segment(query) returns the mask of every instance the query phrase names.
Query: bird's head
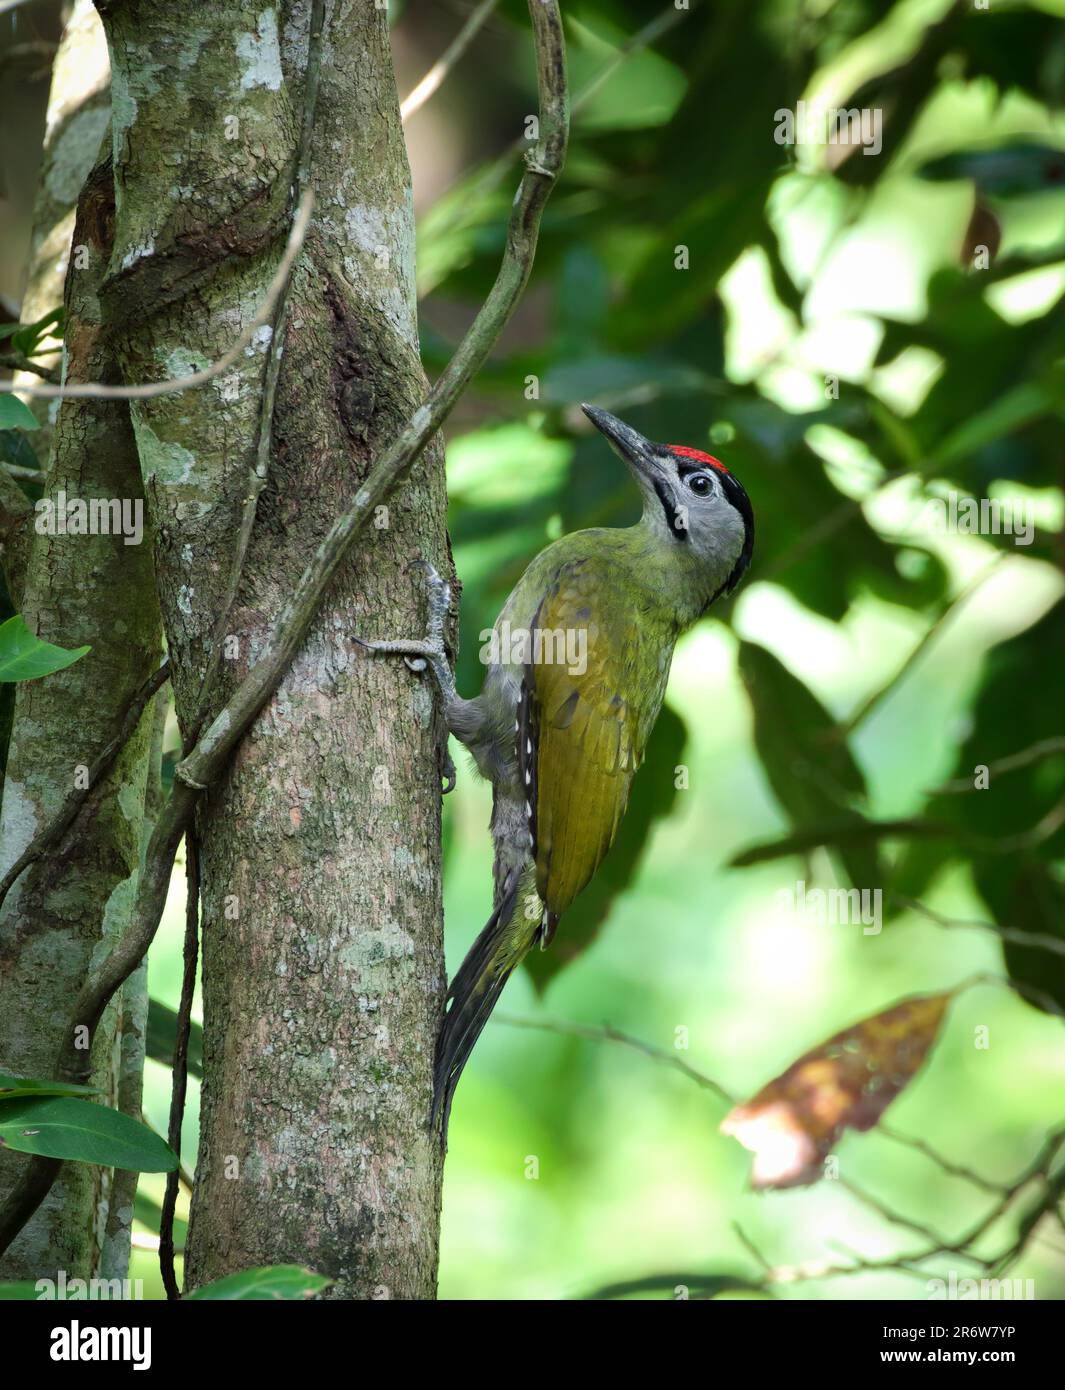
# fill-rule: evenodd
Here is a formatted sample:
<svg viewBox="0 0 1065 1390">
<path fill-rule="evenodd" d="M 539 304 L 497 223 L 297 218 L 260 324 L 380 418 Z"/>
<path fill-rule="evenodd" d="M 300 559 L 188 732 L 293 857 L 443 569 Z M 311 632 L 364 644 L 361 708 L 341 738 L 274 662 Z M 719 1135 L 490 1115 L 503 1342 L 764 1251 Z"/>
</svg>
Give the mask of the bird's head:
<svg viewBox="0 0 1065 1390">
<path fill-rule="evenodd" d="M 743 486 L 720 460 L 700 451 L 681 445 L 654 443 L 607 411 L 584 403 L 582 410 L 629 468 L 644 496 L 643 523 L 665 545 L 685 548 L 671 553 L 702 570 L 712 580 L 710 600 L 735 589 L 750 563 L 755 538 L 752 506 Z"/>
</svg>

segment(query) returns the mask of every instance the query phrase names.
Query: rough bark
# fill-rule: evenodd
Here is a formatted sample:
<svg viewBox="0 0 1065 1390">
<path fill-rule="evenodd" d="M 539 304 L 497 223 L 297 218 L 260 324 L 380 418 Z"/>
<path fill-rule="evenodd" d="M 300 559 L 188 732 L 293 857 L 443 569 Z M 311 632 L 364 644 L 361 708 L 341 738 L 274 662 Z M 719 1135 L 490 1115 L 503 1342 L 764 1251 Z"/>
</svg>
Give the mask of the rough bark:
<svg viewBox="0 0 1065 1390">
<path fill-rule="evenodd" d="M 421 630 L 425 613 L 406 563 L 419 552 L 446 568 L 445 497 L 439 448 L 431 449 L 327 600 L 302 650 L 202 811 L 205 1066 L 199 1160 L 186 1259 L 189 1286 L 253 1265 L 298 1260 L 336 1278 L 332 1297 L 431 1297 L 435 1288 L 441 1159 L 427 1132 L 432 1052 L 442 993 L 437 747 L 441 738 L 429 689 L 404 670 L 360 658 L 350 632 Z M 124 0 L 102 6 L 113 65 L 115 176 L 119 211 L 106 302 L 120 331 L 126 379 L 141 382 L 189 372 L 221 354 L 259 303 L 279 253 L 296 157 L 310 6 L 227 2 L 183 13 L 162 0 Z M 291 287 L 270 463 L 230 630 L 223 689 L 243 675 L 316 544 L 426 388 L 417 351 L 412 204 L 384 11 L 359 0 L 328 5 L 314 143 L 315 220 Z M 240 366 L 197 393 L 134 404 L 133 419 L 156 540 L 156 561 L 179 716 L 187 729 L 196 704 L 255 454 L 268 333 Z"/>
<path fill-rule="evenodd" d="M 114 728 L 129 697 L 159 661 L 160 633 L 149 541 L 127 546 L 121 535 L 32 535 L 21 607 L 32 630 L 63 647 L 89 643 L 93 651 L 66 671 L 18 687 L 0 823 L 0 872 L 7 868 L 58 809 Z M 0 1057 L 5 1067 L 22 1074 L 50 1076 L 80 982 L 94 952 L 105 950 L 125 921 L 136 882 L 143 825 L 151 716 L 146 717 L 58 851 L 24 873 L 7 896 L 0 919 L 3 1008 L 0 1012 Z M 98 1270 L 103 1252 L 107 1268 L 120 1271 L 128 1254 L 131 1201 L 109 1210 L 111 1173 L 89 1165 L 67 1164 L 48 1198 L 0 1263 L 3 1278 L 55 1277 L 58 1268 L 83 1278 Z M 137 499 L 142 492 L 127 406 L 112 403 L 67 401 L 57 414 L 45 495 Z M 109 168 L 97 167 L 79 201 L 74 241 L 88 252 L 83 269 L 71 262 L 66 283 L 68 372 L 76 379 L 108 379 L 116 370 L 102 331 L 96 293 L 107 261 L 113 209 Z M 119 1029 L 120 1005 L 115 1002 L 97 1033 L 91 1055 L 93 1081 L 112 1105 L 122 1096 L 129 1105 L 128 1028 Z M 0 1192 L 4 1194 L 28 1160 L 19 1154 L 1 1153 Z M 142 1006 L 132 981 L 124 1002 L 131 1019 Z M 55 248 L 46 236 L 39 243 L 40 254 L 52 258 Z M 44 285 L 48 276 L 42 271 L 30 281 Z"/>
</svg>

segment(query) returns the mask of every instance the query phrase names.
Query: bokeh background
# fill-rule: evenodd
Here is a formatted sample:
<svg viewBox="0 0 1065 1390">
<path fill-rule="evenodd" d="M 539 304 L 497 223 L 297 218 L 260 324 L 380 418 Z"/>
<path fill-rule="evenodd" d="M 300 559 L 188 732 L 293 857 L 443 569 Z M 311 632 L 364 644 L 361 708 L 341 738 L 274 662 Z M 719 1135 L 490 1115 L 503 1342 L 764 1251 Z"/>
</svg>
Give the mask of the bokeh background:
<svg viewBox="0 0 1065 1390">
<path fill-rule="evenodd" d="M 635 520 L 636 496 L 622 467 L 576 409 L 582 399 L 606 406 L 652 437 L 712 451 L 744 481 L 758 518 L 754 564 L 741 590 L 679 644 L 667 699 L 621 838 L 600 879 L 562 923 L 555 945 L 512 981 L 464 1076 L 454 1108 L 444 1196 L 441 1295 L 447 1298 L 568 1299 L 623 1280 L 762 1277 L 755 1247 L 773 1267 L 886 1260 L 970 1230 L 999 1199 L 881 1130 L 845 1134 L 833 1148 L 841 1178 L 776 1193 L 751 1191 L 751 1154 L 718 1130 L 729 1103 L 674 1064 L 679 1060 L 743 1100 L 832 1034 L 909 996 L 962 985 L 925 1065 L 888 1112 L 887 1127 L 998 1183 L 1019 1175 L 1065 1112 L 1065 717 L 1062 296 L 1065 291 L 1065 4 L 916 0 L 729 0 L 678 7 L 644 0 L 565 0 L 575 121 L 568 165 L 546 213 L 534 278 L 520 311 L 447 430 L 452 542 L 463 589 L 459 690 L 479 688 L 478 640 L 531 556 L 565 530 Z M 536 110 L 530 39 L 522 0 L 499 0 L 436 94 L 406 122 L 418 210 L 424 356 L 430 375 L 442 366 L 496 273 L 526 117 Z M 445 805 L 447 954 L 452 971 L 490 912 L 489 794 L 456 748 L 460 783 Z M 919 1267 L 777 1283 L 777 1298 L 927 1298 L 926 1278 L 980 1275 L 972 1262 L 946 1253 Z M 392 4 L 399 89 L 407 95 L 474 11 L 472 3 Z M 779 113 L 798 104 L 882 113 L 882 149 L 778 143 Z M 884 929 L 874 935 L 780 907 L 796 884 L 882 890 Z M 1047 1213 L 1008 1272 L 1043 1298 L 1065 1297 L 1065 1221 Z M 996 499 L 1032 525 L 1031 539 L 945 530 L 931 498 Z M 179 872 L 149 967 L 153 998 L 177 1006 L 184 889 Z M 152 1242 L 162 1181 L 142 1177 L 134 1274 L 160 1293 Z M 976 1243 L 985 1257 L 1009 1247 L 1034 1184 Z M 165 1132 L 170 1073 L 149 1062 L 145 1116 Z M 0 233 L 18 242 L 17 199 L 9 188 Z M 197 1151 L 194 1080 L 183 1153 Z M 662 1053 L 656 1058 L 604 1035 L 610 1028 Z"/>
</svg>

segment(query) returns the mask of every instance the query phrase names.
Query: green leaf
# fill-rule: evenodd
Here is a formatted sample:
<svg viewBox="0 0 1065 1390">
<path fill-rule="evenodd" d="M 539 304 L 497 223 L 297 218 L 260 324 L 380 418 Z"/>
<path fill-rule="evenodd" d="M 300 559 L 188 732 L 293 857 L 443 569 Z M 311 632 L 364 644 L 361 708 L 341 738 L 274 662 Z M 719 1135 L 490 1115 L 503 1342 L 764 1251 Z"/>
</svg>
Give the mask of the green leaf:
<svg viewBox="0 0 1065 1390">
<path fill-rule="evenodd" d="M 334 1280 L 297 1265 L 278 1265 L 247 1270 L 224 1277 L 200 1288 L 185 1296 L 185 1300 L 239 1301 L 260 1300 L 294 1300 L 309 1299 L 332 1284 Z"/>
<path fill-rule="evenodd" d="M 20 1078 L 0 1072 L 0 1101 L 36 1095 L 51 1095 L 84 1096 L 100 1094 L 98 1088 L 80 1084 L 48 1079 L 30 1078 Z"/>
<path fill-rule="evenodd" d="M 958 751 L 950 779 L 972 784 L 971 792 L 940 792 L 929 800 L 926 817 L 953 827 L 956 837 L 909 844 L 903 857 L 896 886 L 901 895 L 920 898 L 947 863 L 969 860 L 978 891 L 998 926 L 1065 942 L 1065 829 L 1057 821 L 1065 773 L 1065 755 L 1051 743 L 1061 732 L 1061 691 L 1065 675 L 1065 601 L 1058 601 L 1033 626 L 991 650 L 986 659 L 983 681 L 972 712 L 972 730 Z M 1065 958 L 1044 946 L 1005 941 L 1003 950 L 1009 975 L 1033 1006 L 1065 1008 Z M 1009 853 L 974 855 L 963 848 L 965 840 L 1016 845 Z M 1011 768 L 1008 764 L 1017 754 L 1046 744 L 1046 753 Z M 987 786 L 976 791 L 976 773 L 986 769 Z"/>
<path fill-rule="evenodd" d="M 122 1113 L 87 1101 L 63 1097 L 34 1099 L 14 1099 L 0 1102 L 0 1144 L 20 1152 L 145 1172 L 167 1172 L 177 1168 L 177 1158 L 167 1143 L 144 1125 Z"/>
<path fill-rule="evenodd" d="M 166 1066 L 172 1065 L 176 1037 L 177 1013 L 165 1004 L 155 999 L 149 999 L 146 1039 L 145 1043 L 147 1055 L 154 1060 Z M 192 1020 L 190 1027 L 187 1069 L 189 1075 L 202 1079 L 202 1026 Z"/>
<path fill-rule="evenodd" d="M 46 337 L 62 337 L 65 315 L 63 306 L 57 306 L 33 323 L 19 327 L 12 336 L 11 340 L 14 350 L 27 357 L 32 356 Z"/>
<path fill-rule="evenodd" d="M 25 433 L 18 429 L 0 429 L 0 462 L 6 462 L 23 468 L 40 469 L 40 461 Z"/>
<path fill-rule="evenodd" d="M 1056 942 L 1065 950 L 1065 886 L 1060 869 L 1035 860 L 1017 862 L 1010 856 L 1003 856 L 1008 862 L 982 861 L 975 874 L 977 889 L 992 911 L 996 922 L 1004 928 L 1031 934 L 1049 943 Z M 1009 976 L 1025 999 L 1034 1006 L 1051 1014 L 1065 1009 L 1065 955 L 1042 944 L 1029 945 L 1004 939 L 1004 957 Z"/>
<path fill-rule="evenodd" d="M 42 640 L 30 632 L 21 614 L 17 614 L 0 626 L 0 683 L 30 680 L 49 675 L 69 667 L 92 649 L 88 645 L 73 649 L 65 649 Z"/>
<path fill-rule="evenodd" d="M 852 803 L 865 799 L 865 779 L 835 721 L 815 695 L 767 649 L 750 642 L 740 643 L 739 668 L 753 706 L 755 745 L 773 791 L 796 830 L 833 823 L 836 852 L 853 886 L 871 889 L 882 885 L 881 870 L 876 846 L 861 835 L 863 817 Z M 852 825 L 857 833 L 852 837 L 844 833 Z"/>
<path fill-rule="evenodd" d="M 40 428 L 40 423 L 29 407 L 15 396 L 5 392 L 0 395 L 0 429 L 19 428 L 27 430 L 35 430 Z"/>
<path fill-rule="evenodd" d="M 1046 189 L 1058 190 L 1065 175 L 1065 150 L 1050 144 L 1032 140 L 1018 139 L 990 147 L 956 151 L 924 163 L 917 171 L 920 177 L 933 181 L 972 180 L 985 193 L 1003 197 L 1022 196 Z"/>
</svg>

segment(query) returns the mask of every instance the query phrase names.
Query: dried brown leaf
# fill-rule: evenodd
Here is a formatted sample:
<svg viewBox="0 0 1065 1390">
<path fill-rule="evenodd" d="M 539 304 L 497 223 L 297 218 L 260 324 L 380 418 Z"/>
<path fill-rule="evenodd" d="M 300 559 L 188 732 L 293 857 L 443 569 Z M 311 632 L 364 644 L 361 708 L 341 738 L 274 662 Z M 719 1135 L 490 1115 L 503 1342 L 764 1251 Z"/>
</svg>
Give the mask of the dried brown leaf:
<svg viewBox="0 0 1065 1390">
<path fill-rule="evenodd" d="M 722 1132 L 734 1136 L 755 1155 L 751 1181 L 755 1188 L 777 1188 L 808 1185 L 822 1177 L 824 1160 L 846 1127 L 863 1132 L 874 1126 L 921 1066 L 937 1036 L 951 993 L 912 997 L 837 1034 L 803 1056 L 761 1090 L 752 1100 L 733 1109 L 721 1124 Z"/>
</svg>

